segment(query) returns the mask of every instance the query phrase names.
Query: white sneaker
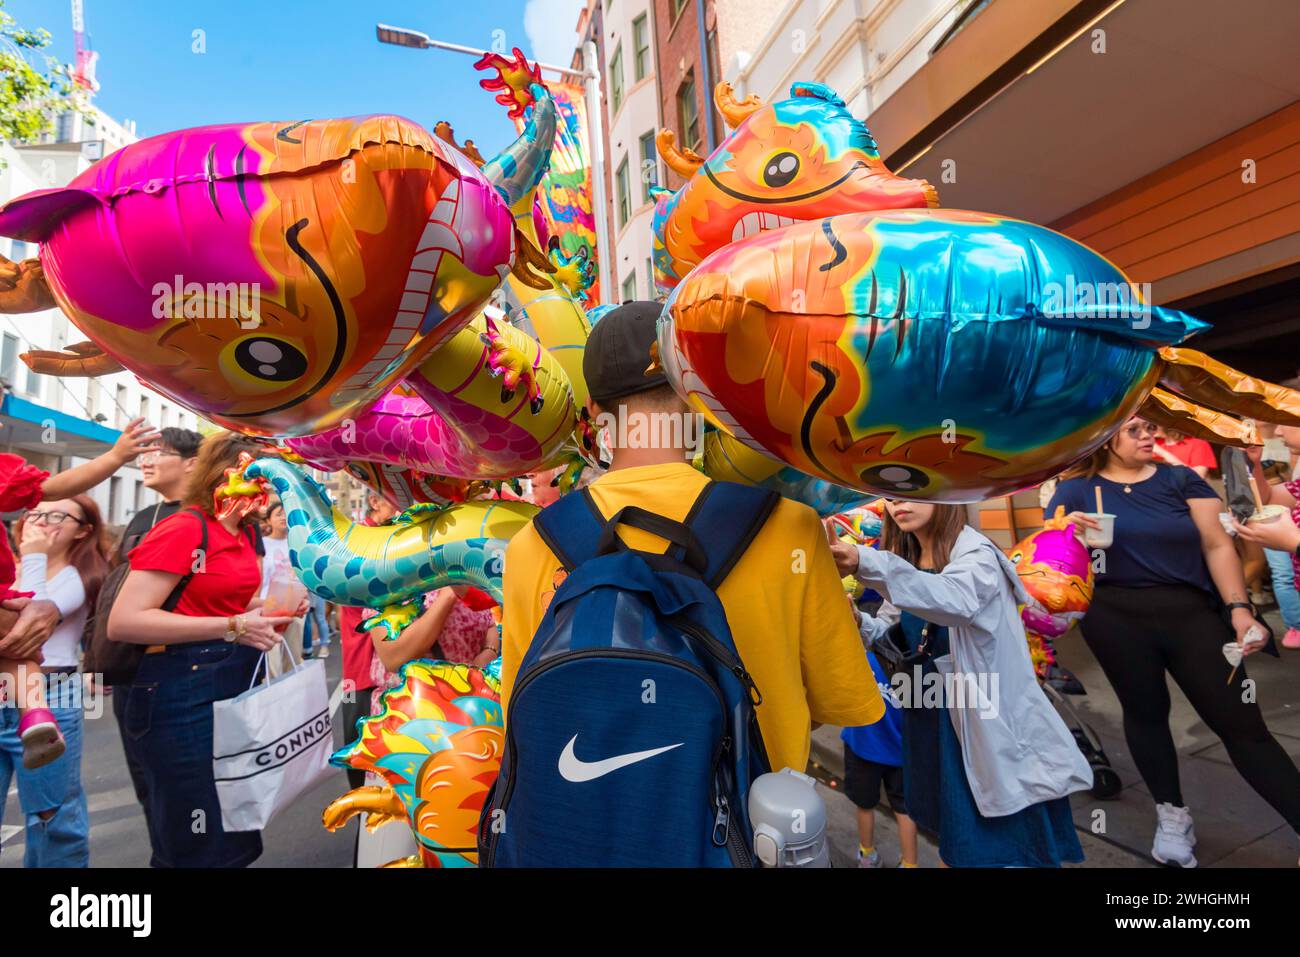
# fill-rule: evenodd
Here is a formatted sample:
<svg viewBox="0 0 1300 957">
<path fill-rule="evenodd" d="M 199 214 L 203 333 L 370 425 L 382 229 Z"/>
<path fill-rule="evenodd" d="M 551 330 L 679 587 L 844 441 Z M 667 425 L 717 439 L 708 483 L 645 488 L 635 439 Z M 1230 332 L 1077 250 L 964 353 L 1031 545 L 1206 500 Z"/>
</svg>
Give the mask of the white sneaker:
<svg viewBox="0 0 1300 957">
<path fill-rule="evenodd" d="M 326 644 L 319 647 L 319 649 L 316 654 L 316 657 L 322 659 L 329 657 L 329 645 Z"/>
<path fill-rule="evenodd" d="M 1152 850 L 1152 858 L 1163 864 L 1176 864 L 1184 868 L 1194 868 L 1198 865 L 1193 851 L 1196 841 L 1190 809 L 1183 807 L 1177 807 L 1169 803 L 1157 804 L 1158 823 Z"/>
</svg>

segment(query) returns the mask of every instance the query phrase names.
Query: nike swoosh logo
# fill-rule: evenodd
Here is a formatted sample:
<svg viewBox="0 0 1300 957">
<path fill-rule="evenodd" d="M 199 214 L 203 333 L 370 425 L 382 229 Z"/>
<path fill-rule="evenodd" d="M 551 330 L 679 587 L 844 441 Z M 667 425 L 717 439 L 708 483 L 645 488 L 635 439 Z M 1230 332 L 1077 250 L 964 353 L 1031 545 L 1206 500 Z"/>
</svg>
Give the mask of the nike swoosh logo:
<svg viewBox="0 0 1300 957">
<path fill-rule="evenodd" d="M 585 762 L 575 756 L 575 745 L 578 735 L 575 734 L 569 741 L 559 758 L 558 767 L 559 772 L 564 779 L 573 783 L 581 783 L 599 778 L 622 768 L 645 760 L 682 746 L 684 742 L 657 748 L 620 755 L 593 762 Z"/>
</svg>

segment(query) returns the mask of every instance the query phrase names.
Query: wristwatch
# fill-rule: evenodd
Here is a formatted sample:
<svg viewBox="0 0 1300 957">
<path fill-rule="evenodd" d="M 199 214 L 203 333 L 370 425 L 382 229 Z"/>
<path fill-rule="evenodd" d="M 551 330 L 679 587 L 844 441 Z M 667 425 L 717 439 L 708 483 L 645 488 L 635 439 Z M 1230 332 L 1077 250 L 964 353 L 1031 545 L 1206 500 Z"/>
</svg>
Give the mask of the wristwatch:
<svg viewBox="0 0 1300 957">
<path fill-rule="evenodd" d="M 228 618 L 227 625 L 227 629 L 223 637 L 226 642 L 235 643 L 244 632 L 244 622 L 242 616 L 236 615 Z"/>
</svg>

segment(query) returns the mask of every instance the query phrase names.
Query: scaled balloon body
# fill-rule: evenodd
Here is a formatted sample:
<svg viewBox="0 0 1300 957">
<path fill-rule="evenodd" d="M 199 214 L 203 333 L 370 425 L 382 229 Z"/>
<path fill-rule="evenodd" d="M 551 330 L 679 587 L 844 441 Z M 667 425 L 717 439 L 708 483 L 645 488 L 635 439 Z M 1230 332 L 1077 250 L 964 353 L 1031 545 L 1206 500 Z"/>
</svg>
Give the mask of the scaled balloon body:
<svg viewBox="0 0 1300 957">
<path fill-rule="evenodd" d="M 498 776 L 504 740 L 499 676 L 468 666 L 417 659 L 404 665 L 400 673 L 402 684 L 382 694 L 380 714 L 357 721 L 357 739 L 330 758 L 336 766 L 377 773 L 388 788 L 363 788 L 340 797 L 324 813 L 326 828 L 337 831 L 356 812 L 381 813 L 385 822 L 404 810 L 419 845 L 424 867 L 471 867 L 477 864 L 477 827 L 486 796 Z"/>
<path fill-rule="evenodd" d="M 1073 284 L 1128 284 L 1124 276 L 1104 258 L 1061 235 L 1029 223 L 965 211 L 911 210 L 846 215 L 763 233 L 731 244 L 704 260 L 670 295 L 660 327 L 659 351 L 672 384 L 693 406 L 744 443 L 811 475 L 866 492 L 945 502 L 978 501 L 1040 482 L 1104 441 L 1147 397 L 1163 368 L 1154 343 L 1178 341 L 1206 326 L 1180 312 L 1135 303 L 1145 322 L 1105 310 L 1070 312 L 1052 298 Z"/>
<path fill-rule="evenodd" d="M 468 323 L 509 271 L 515 251 L 514 228 L 506 204 L 488 179 L 453 148 L 407 120 L 392 115 L 345 119 L 209 126 L 149 138 L 119 150 L 62 188 L 29 194 L 0 209 L 0 233 L 42 243 L 40 256 L 50 288 L 63 311 L 103 352 L 182 405 L 228 428 L 252 434 L 291 435 L 321 430 L 374 403 L 435 347 Z"/>
<path fill-rule="evenodd" d="M 493 322 L 481 316 L 450 339 L 404 379 L 404 390 L 416 395 L 389 394 L 357 418 L 331 430 L 290 440 L 287 444 L 315 467 L 338 471 L 352 461 L 366 461 L 458 479 L 495 480 L 526 474 L 552 459 L 566 443 L 572 443 L 577 419 L 568 379 L 558 361 L 536 341 L 503 322 Z"/>
<path fill-rule="evenodd" d="M 1044 528 L 1017 543 L 1010 555 L 1023 585 L 1040 607 L 1028 604 L 1022 611 L 1036 672 L 1045 678 L 1056 661 L 1052 640 L 1064 634 L 1088 610 L 1094 590 L 1094 577 L 1090 553 L 1077 536 L 1075 526 L 1064 519 L 1064 508 L 1058 507 L 1054 516 L 1045 523 Z"/>
<path fill-rule="evenodd" d="M 391 526 L 360 526 L 348 520 L 333 507 L 323 489 L 295 466 L 277 459 L 257 459 L 244 474 L 268 479 L 285 507 L 290 563 L 308 589 L 332 602 L 384 609 L 384 613 L 368 621 L 372 627 L 386 626 L 393 637 L 420 611 L 412 600 L 441 586 L 463 584 L 479 588 L 501 604 L 504 549 L 510 540 L 539 510 L 531 504 L 514 501 L 467 502 L 443 508 L 431 505 L 409 509 Z"/>
</svg>

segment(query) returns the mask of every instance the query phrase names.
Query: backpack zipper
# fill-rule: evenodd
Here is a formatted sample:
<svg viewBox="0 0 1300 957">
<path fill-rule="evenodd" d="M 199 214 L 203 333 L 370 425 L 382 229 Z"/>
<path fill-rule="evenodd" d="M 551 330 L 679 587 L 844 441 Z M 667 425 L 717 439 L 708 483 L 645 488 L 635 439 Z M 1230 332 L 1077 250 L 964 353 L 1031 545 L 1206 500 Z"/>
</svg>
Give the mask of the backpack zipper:
<svg viewBox="0 0 1300 957">
<path fill-rule="evenodd" d="M 690 672 L 702 680 L 712 690 L 719 705 L 719 711 L 725 722 L 727 714 L 726 702 L 721 690 L 711 676 L 696 666 L 664 653 L 612 648 L 595 648 L 567 652 L 557 655 L 529 673 L 513 690 L 506 717 L 506 725 L 508 729 L 513 727 L 512 717 L 515 703 L 523 689 L 542 673 L 561 664 L 586 657 L 609 657 L 628 658 L 655 661 Z M 506 809 L 511 798 L 515 781 L 516 751 L 513 734 L 507 730 L 506 741 L 512 776 L 498 806 L 491 810 Z M 500 832 L 492 834 L 487 855 L 489 862 L 494 860 Z M 715 787 L 716 791 L 716 762 L 725 750 L 727 739 L 724 735 L 724 742 L 715 758 Z"/>
<path fill-rule="evenodd" d="M 744 667 L 742 661 L 706 630 L 685 619 L 672 617 L 669 621 L 685 633 L 698 640 L 708 653 L 730 671 L 742 684 L 748 692 L 752 705 L 757 708 L 762 702 L 762 696 L 751 676 Z"/>
</svg>

